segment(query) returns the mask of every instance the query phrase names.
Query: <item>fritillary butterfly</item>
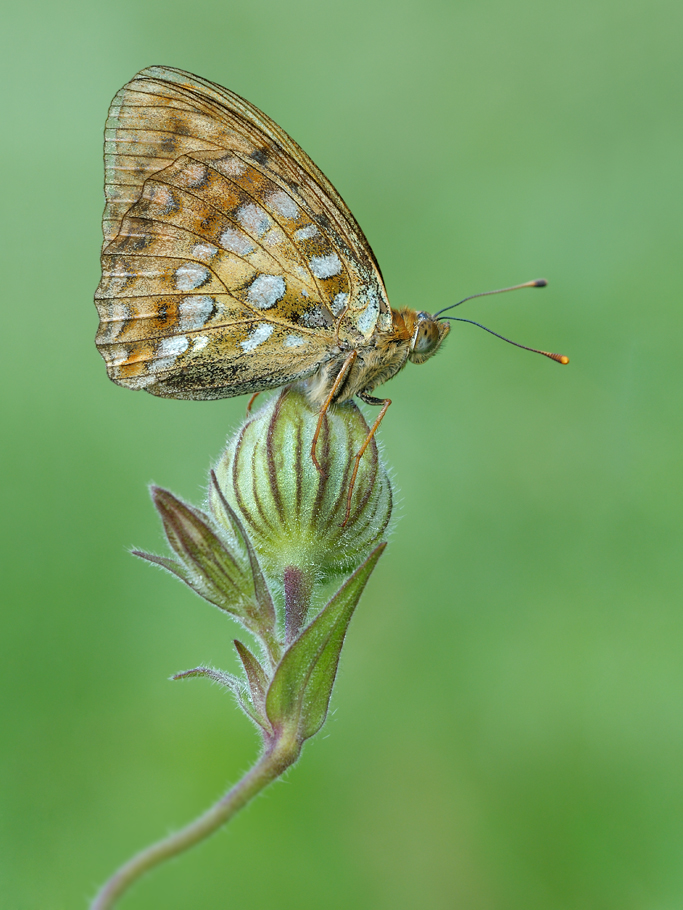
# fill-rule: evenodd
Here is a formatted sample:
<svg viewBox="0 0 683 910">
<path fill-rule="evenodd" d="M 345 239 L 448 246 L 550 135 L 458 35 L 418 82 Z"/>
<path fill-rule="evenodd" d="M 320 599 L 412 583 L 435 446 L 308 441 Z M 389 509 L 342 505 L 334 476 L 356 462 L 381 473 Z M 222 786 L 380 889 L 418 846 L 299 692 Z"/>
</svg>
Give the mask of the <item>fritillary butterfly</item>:
<svg viewBox="0 0 683 910">
<path fill-rule="evenodd" d="M 364 234 L 339 194 L 307 155 L 279 126 L 248 101 L 213 83 L 178 69 L 155 66 L 141 71 L 117 93 L 111 105 L 105 131 L 105 209 L 103 221 L 102 279 L 95 296 L 101 323 L 95 340 L 113 382 L 164 397 L 187 399 L 215 399 L 257 392 L 304 379 L 309 400 L 320 407 L 320 427 L 327 406 L 355 397 L 383 408 L 356 460 L 360 459 L 391 401 L 371 397 L 373 389 L 399 372 L 407 362 L 422 363 L 435 353 L 450 330 L 447 319 L 410 309 L 391 310 L 377 261 Z"/>
</svg>

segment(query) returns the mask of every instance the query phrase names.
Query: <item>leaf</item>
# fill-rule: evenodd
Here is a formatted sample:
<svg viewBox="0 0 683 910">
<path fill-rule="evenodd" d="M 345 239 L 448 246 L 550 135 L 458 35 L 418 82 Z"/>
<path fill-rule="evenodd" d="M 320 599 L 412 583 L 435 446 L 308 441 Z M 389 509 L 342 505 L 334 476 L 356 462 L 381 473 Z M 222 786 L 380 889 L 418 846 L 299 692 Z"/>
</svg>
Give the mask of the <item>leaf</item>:
<svg viewBox="0 0 683 910">
<path fill-rule="evenodd" d="M 262 715 L 265 715 L 265 699 L 268 682 L 264 671 L 260 663 L 247 647 L 243 643 L 238 640 L 234 640 L 234 644 L 244 668 L 250 688 L 253 705 Z"/>
<path fill-rule="evenodd" d="M 364 588 L 386 544 L 379 545 L 345 583 L 320 613 L 285 653 L 275 673 L 267 694 L 266 705 L 267 715 L 275 730 L 287 730 L 302 741 L 314 735 L 322 726 L 326 717 L 341 650 L 349 623 Z"/>
<path fill-rule="evenodd" d="M 226 606 L 216 604 L 211 592 L 198 577 L 190 572 L 185 565 L 171 558 L 148 553 L 137 550 L 131 550 L 133 555 L 160 567 L 185 583 L 192 591 L 219 608 L 240 618 L 242 614 Z"/>
<path fill-rule="evenodd" d="M 201 666 L 189 670 L 183 671 L 173 675 L 170 679 L 175 680 L 197 677 L 206 677 L 228 689 L 234 694 L 238 695 L 242 692 L 244 687 L 242 682 L 239 678 L 220 670 L 207 667 Z"/>
<path fill-rule="evenodd" d="M 208 517 L 198 510 L 184 503 L 168 491 L 153 486 L 151 490 L 154 503 L 160 515 L 169 544 L 188 571 L 189 579 L 180 575 L 190 586 L 213 604 L 226 611 L 244 617 L 248 612 L 248 606 L 252 596 L 253 585 L 248 573 L 241 567 L 210 526 Z M 177 570 L 157 558 L 152 560 L 178 575 Z"/>
<path fill-rule="evenodd" d="M 170 679 L 175 680 L 197 677 L 205 677 L 231 691 L 239 705 L 251 720 L 267 733 L 272 733 L 271 727 L 255 708 L 246 696 L 244 683 L 239 678 L 220 670 L 216 670 L 208 667 L 199 667 L 175 674 Z"/>
<path fill-rule="evenodd" d="M 196 590 L 196 586 L 193 586 L 191 575 L 184 565 L 168 557 L 160 556 L 137 550 L 131 550 L 132 555 L 147 561 L 164 569 Z"/>
</svg>

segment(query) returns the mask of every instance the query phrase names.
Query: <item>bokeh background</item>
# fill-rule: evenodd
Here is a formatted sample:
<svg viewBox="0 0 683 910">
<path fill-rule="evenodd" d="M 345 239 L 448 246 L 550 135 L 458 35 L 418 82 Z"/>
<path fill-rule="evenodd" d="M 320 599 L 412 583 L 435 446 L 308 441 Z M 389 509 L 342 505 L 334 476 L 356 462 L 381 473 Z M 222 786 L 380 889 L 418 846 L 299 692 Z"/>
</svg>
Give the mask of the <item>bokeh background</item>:
<svg viewBox="0 0 683 910">
<path fill-rule="evenodd" d="M 157 62 L 186 68 L 230 87 L 259 105 L 294 136 L 338 187 L 367 233 L 383 268 L 392 303 L 434 310 L 471 293 L 544 275 L 549 289 L 472 302 L 461 312 L 521 341 L 571 355 L 566 369 L 457 323 L 442 354 L 424 367 L 409 367 L 391 385 L 392 408 L 380 434 L 400 491 L 400 522 L 350 630 L 330 723 L 292 772 L 212 841 L 147 879 L 124 902 L 125 908 L 335 910 L 672 910 L 683 906 L 683 664 L 681 424 L 682 8 L 677 0 L 577 0 L 570 4 L 520 0 L 356 0 L 334 3 L 147 0 L 27 2 L 2 12 L 2 439 L 2 575 L 0 906 L 9 910 L 77 910 L 129 853 L 197 815 L 250 765 L 258 746 L 251 727 L 222 692 L 204 683 L 170 684 L 170 673 L 204 662 L 232 669 L 231 623 L 173 581 L 127 555 L 130 545 L 162 551 L 161 533 L 145 488 L 151 480 L 201 502 L 207 470 L 243 414 L 246 401 L 172 402 L 111 385 L 93 343 L 102 197 L 102 129 L 110 98 L 139 69 Z"/>
</svg>

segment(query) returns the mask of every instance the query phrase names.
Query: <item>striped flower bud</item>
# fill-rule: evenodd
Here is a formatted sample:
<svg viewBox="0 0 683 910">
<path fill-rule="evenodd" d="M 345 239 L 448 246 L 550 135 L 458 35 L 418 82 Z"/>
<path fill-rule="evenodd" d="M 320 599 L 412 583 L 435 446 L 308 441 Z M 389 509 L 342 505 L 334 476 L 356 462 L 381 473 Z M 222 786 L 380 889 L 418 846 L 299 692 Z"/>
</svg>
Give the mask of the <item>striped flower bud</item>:
<svg viewBox="0 0 683 910">
<path fill-rule="evenodd" d="M 225 498 L 242 519 L 267 574 L 281 578 L 285 569 L 294 566 L 321 580 L 356 567 L 384 535 L 391 516 L 392 492 L 389 478 L 380 458 L 373 438 L 360 461 L 347 521 L 347 500 L 356 453 L 366 439 L 370 429 L 358 407 L 352 401 L 332 407 L 325 416 L 316 450 L 322 471 L 316 470 L 311 457 L 311 446 L 319 415 L 300 390 L 284 389 L 245 423 L 229 444 L 216 469 L 217 482 Z M 210 490 L 209 504 L 216 520 L 232 533 L 217 491 Z"/>
</svg>

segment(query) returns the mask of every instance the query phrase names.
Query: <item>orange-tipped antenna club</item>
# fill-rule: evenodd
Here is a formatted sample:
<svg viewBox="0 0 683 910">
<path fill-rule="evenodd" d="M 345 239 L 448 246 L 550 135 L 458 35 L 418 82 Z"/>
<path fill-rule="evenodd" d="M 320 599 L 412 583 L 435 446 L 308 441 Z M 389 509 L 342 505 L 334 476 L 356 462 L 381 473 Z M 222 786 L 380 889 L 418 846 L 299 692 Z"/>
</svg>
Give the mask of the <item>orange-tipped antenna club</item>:
<svg viewBox="0 0 683 910">
<path fill-rule="evenodd" d="M 458 302 L 443 309 L 434 314 L 434 318 L 438 317 L 443 313 L 456 307 L 467 301 L 480 297 L 493 295 L 526 288 L 537 287 L 545 287 L 548 283 L 546 279 L 536 279 L 521 284 L 491 291 L 478 293 L 467 297 Z"/>
<path fill-rule="evenodd" d="M 532 348 L 521 344 L 501 335 L 481 324 L 472 320 L 458 317 L 450 317 L 446 316 L 442 318 L 451 321 L 460 321 L 472 324 L 482 329 L 506 342 L 525 350 L 543 355 L 554 361 L 564 365 L 569 364 L 569 359 L 567 356 Z"/>
<path fill-rule="evenodd" d="M 539 352 L 544 354 L 551 359 L 563 365 L 567 365 L 570 361 L 566 355 L 560 355 L 555 353 L 543 352 Z"/>
</svg>

